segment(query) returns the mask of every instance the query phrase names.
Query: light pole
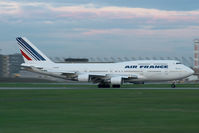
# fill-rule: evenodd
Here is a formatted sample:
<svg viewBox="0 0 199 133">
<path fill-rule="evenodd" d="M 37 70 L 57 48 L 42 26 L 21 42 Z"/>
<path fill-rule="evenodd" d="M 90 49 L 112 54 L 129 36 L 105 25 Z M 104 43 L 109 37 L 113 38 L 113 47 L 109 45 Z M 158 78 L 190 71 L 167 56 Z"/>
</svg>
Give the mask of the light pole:
<svg viewBox="0 0 199 133">
<path fill-rule="evenodd" d="M 199 59 L 198 54 L 199 53 L 198 49 L 199 51 L 199 39 L 195 39 L 194 42 L 194 69 L 198 71 L 199 65 L 199 61 L 198 63 Z"/>
</svg>

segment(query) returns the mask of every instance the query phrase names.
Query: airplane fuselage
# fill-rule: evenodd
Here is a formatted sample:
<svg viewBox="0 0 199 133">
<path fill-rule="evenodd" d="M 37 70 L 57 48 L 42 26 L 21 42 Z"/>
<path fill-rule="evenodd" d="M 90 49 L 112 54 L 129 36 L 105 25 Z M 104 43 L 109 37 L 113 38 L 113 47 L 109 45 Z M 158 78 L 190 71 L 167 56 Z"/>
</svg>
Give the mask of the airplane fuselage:
<svg viewBox="0 0 199 133">
<path fill-rule="evenodd" d="M 137 81 L 163 81 L 176 80 L 188 77 L 193 71 L 189 68 L 181 64 L 177 61 L 169 60 L 143 60 L 139 61 L 133 61 L 117 63 L 74 63 L 70 64 L 64 63 L 51 63 L 47 65 L 45 64 L 39 63 L 41 64 L 35 65 L 39 68 L 43 68 L 41 70 L 46 72 L 55 73 L 60 74 L 58 73 L 70 72 L 74 72 L 78 75 L 90 74 L 91 75 L 106 75 L 106 77 L 112 77 L 120 75 L 122 76 L 133 77 L 137 76 L 137 78 L 127 79 L 126 81 L 130 82 Z"/>
<path fill-rule="evenodd" d="M 144 60 L 134 61 L 115 63 L 72 63 L 69 64 L 65 63 L 54 63 L 26 38 L 24 37 L 17 37 L 16 39 L 18 43 L 19 47 L 25 63 L 22 64 L 23 67 L 30 71 L 35 72 L 42 74 L 51 76 L 61 78 L 68 80 L 74 80 L 82 82 L 89 82 L 98 83 L 98 88 L 110 87 L 112 84 L 112 87 L 120 87 L 120 85 L 126 82 L 130 82 L 131 83 L 139 81 L 166 81 L 177 80 L 188 77 L 194 73 L 193 70 L 183 65 L 179 61 L 167 60 Z"/>
</svg>

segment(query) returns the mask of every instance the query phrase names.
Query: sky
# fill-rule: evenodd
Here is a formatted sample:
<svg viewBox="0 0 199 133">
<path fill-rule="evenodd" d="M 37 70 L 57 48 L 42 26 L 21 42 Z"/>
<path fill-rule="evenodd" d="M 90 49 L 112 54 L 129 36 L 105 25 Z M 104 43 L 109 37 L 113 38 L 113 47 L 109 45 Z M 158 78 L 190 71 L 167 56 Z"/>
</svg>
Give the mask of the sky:
<svg viewBox="0 0 199 133">
<path fill-rule="evenodd" d="M 50 57 L 134 57 L 155 57 L 153 56 L 162 57 L 193 57 L 193 40 L 199 37 L 199 0 L 44 0 L 0 0 L 0 54 L 7 54 L 20 53 L 15 39 L 19 36 L 22 36 L 26 37 L 44 53 Z"/>
</svg>

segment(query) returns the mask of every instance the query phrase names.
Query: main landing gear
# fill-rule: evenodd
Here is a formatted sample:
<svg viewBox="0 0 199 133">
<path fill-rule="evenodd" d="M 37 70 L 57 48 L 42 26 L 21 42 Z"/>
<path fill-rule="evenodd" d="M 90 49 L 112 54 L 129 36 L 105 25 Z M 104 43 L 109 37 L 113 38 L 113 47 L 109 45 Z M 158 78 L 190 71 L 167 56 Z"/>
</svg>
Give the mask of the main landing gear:
<svg viewBox="0 0 199 133">
<path fill-rule="evenodd" d="M 120 88 L 120 85 L 112 85 L 113 88 Z"/>
<path fill-rule="evenodd" d="M 98 88 L 110 88 L 111 86 L 109 83 L 100 83 L 99 85 L 98 83 Z M 112 85 L 112 89 L 113 88 L 120 88 L 120 85 Z"/>
<path fill-rule="evenodd" d="M 111 87 L 110 84 L 106 83 L 100 83 L 99 85 L 98 83 L 98 88 L 110 88 Z"/>
</svg>

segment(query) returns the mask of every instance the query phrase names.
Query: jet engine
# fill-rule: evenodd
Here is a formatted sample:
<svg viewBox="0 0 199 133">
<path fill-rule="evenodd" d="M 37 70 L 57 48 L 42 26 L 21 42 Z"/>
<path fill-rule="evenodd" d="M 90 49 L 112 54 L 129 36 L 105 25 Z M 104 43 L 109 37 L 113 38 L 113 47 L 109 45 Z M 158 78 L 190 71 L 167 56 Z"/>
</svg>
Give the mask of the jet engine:
<svg viewBox="0 0 199 133">
<path fill-rule="evenodd" d="M 78 81 L 83 82 L 88 82 L 89 80 L 89 74 L 80 74 L 82 75 L 78 75 Z"/>
<path fill-rule="evenodd" d="M 122 77 L 112 77 L 111 80 L 111 84 L 114 85 L 120 85 L 124 82 L 123 81 Z"/>
</svg>

